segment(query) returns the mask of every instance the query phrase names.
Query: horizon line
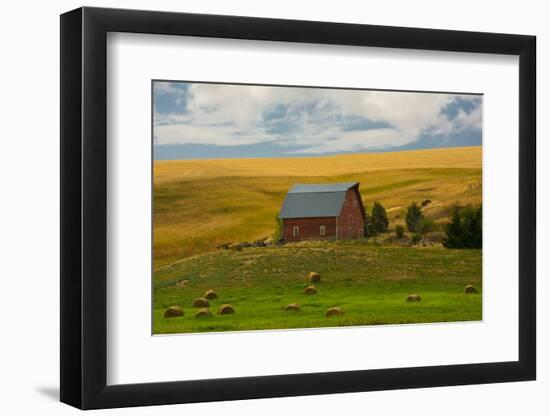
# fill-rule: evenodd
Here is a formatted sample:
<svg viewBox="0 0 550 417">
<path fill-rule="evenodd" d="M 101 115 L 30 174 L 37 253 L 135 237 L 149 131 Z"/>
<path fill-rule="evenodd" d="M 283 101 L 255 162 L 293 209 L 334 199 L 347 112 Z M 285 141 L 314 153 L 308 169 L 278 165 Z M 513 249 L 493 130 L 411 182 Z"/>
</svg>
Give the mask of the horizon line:
<svg viewBox="0 0 550 417">
<path fill-rule="evenodd" d="M 158 159 L 152 158 L 152 162 L 167 162 L 190 161 L 203 161 L 226 160 L 236 160 L 243 159 L 241 160 L 262 159 L 285 159 L 316 158 L 328 158 L 345 156 L 368 155 L 383 154 L 400 153 L 421 152 L 439 150 L 446 150 L 470 148 L 482 148 L 482 144 L 478 145 L 455 146 L 445 147 L 439 147 L 415 149 L 407 149 L 397 150 L 361 152 L 346 152 L 321 155 L 302 155 L 280 156 L 269 156 L 247 157 L 233 157 L 211 158 L 200 158 L 178 159 Z M 156 145 L 160 147 L 164 145 Z"/>
</svg>

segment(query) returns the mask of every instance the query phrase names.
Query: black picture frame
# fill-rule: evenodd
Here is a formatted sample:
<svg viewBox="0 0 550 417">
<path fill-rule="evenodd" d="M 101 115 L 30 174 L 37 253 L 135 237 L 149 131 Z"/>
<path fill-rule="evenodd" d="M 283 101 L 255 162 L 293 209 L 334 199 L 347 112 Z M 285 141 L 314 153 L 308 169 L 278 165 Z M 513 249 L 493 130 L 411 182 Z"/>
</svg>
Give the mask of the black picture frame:
<svg viewBox="0 0 550 417">
<path fill-rule="evenodd" d="M 536 376 L 536 41 L 534 36 L 302 21 L 244 17 L 112 9 L 83 7 L 61 15 L 61 310 L 61 401 L 81 409 L 89 409 L 290 396 L 534 380 Z M 120 385 L 107 386 L 107 275 L 106 271 L 107 245 L 107 110 L 106 40 L 108 32 L 121 32 L 277 41 L 514 55 L 519 56 L 519 304 L 519 361 L 437 366 L 299 374 Z"/>
</svg>

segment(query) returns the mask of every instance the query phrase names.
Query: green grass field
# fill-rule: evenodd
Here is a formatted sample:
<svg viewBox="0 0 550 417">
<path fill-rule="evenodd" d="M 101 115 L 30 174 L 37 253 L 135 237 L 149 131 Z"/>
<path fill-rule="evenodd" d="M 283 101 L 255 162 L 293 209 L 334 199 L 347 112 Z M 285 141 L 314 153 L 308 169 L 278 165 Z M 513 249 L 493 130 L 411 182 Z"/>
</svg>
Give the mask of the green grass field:
<svg viewBox="0 0 550 417">
<path fill-rule="evenodd" d="M 312 242 L 262 248 L 245 248 L 241 251 L 217 250 L 217 246 L 225 243 L 251 241 L 272 235 L 275 227 L 275 217 L 289 188 L 296 183 L 312 183 L 360 181 L 360 189 L 365 207 L 379 200 L 386 208 L 392 229 L 398 224 L 403 224 L 407 205 L 414 201 L 432 200 L 423 210 L 425 215 L 441 225 L 448 220 L 450 209 L 455 203 L 480 205 L 482 196 L 481 146 L 374 154 L 359 154 L 309 158 L 271 158 L 174 161 L 154 161 L 154 274 L 154 333 L 171 333 L 405 323 L 482 320 L 481 275 L 481 250 L 447 250 L 440 245 L 425 247 L 405 247 L 375 244 L 375 239 L 358 242 Z M 237 314 L 197 319 L 190 304 L 210 288 L 215 289 L 221 297 L 210 304 L 214 314 L 221 303 L 232 303 Z M 306 276 L 312 270 L 323 275 L 317 296 L 305 296 Z M 164 311 L 171 305 L 180 305 L 185 313 L 183 317 L 164 319 Z M 326 319 L 325 310 L 338 305 L 346 311 L 344 315 Z M 290 303 L 300 303 L 302 311 L 285 313 L 283 307 Z M 406 303 L 405 298 L 410 293 L 419 293 L 423 299 L 417 303 Z M 480 293 L 465 295 L 463 289 L 466 284 L 474 284 Z M 189 280 L 185 286 L 175 284 L 181 280 Z"/>
<path fill-rule="evenodd" d="M 311 242 L 261 248 L 245 248 L 241 251 L 225 250 L 188 258 L 156 272 L 154 298 L 154 333 L 173 333 L 240 330 L 297 328 L 338 326 L 482 320 L 481 271 L 481 250 L 450 250 L 437 246 L 423 248 L 411 247 L 384 246 L 365 242 L 341 242 Z M 192 301 L 212 287 L 218 294 L 220 299 L 211 301 L 211 310 L 215 313 L 219 305 L 230 302 L 237 312 L 231 315 L 194 318 L 197 309 L 192 307 Z M 308 283 L 306 274 L 311 271 L 320 272 L 323 282 L 316 284 L 318 294 L 307 296 L 303 292 Z M 184 311 L 183 317 L 165 319 L 163 315 L 166 308 L 172 305 L 180 305 Z M 345 311 L 344 315 L 326 318 L 325 311 L 332 306 L 339 306 Z M 282 309 L 289 303 L 299 303 L 301 312 L 287 312 Z M 476 285 L 479 294 L 464 294 L 463 287 L 468 284 Z M 423 299 L 419 302 L 406 302 L 406 296 L 417 292 Z M 185 286 L 177 286 L 176 282 L 189 280 Z"/>
</svg>

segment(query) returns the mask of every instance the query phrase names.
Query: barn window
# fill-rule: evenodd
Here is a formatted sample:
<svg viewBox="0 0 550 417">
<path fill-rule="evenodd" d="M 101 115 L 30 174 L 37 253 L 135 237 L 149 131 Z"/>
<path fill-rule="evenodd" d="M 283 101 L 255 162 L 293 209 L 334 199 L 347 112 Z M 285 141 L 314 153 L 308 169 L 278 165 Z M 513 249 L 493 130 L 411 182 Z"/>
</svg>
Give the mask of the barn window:
<svg viewBox="0 0 550 417">
<path fill-rule="evenodd" d="M 294 226 L 293 229 L 293 237 L 298 237 L 299 235 L 299 228 L 298 226 Z"/>
<path fill-rule="evenodd" d="M 353 222 L 353 216 L 351 215 L 349 215 L 349 226 L 352 226 Z"/>
<path fill-rule="evenodd" d="M 326 232 L 325 225 L 321 225 L 320 228 L 320 236 L 325 236 Z"/>
</svg>

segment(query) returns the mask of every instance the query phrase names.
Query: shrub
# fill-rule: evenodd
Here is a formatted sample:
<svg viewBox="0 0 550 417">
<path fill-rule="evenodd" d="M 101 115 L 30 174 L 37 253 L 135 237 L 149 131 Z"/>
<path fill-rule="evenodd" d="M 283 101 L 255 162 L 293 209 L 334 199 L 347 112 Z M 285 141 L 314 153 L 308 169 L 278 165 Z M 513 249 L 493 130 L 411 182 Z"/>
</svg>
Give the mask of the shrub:
<svg viewBox="0 0 550 417">
<path fill-rule="evenodd" d="M 416 227 L 416 232 L 422 234 L 422 235 L 431 232 L 435 229 L 435 224 L 433 220 L 426 218 L 422 218 L 418 223 Z"/>
<path fill-rule="evenodd" d="M 280 241 L 283 237 L 282 223 L 282 219 L 279 217 L 279 213 L 277 211 L 275 218 L 275 222 L 276 222 L 275 226 L 275 230 L 273 234 L 273 240 L 276 242 Z"/>
<path fill-rule="evenodd" d="M 411 237 L 411 241 L 413 245 L 414 245 L 418 244 L 421 240 L 422 238 L 422 234 L 418 233 L 413 233 L 413 235 Z"/>
<path fill-rule="evenodd" d="M 420 207 L 414 202 L 407 207 L 407 212 L 405 222 L 406 220 L 407 227 L 410 232 L 418 232 L 417 228 L 420 222 L 424 218 Z"/>
<path fill-rule="evenodd" d="M 482 207 L 474 208 L 470 206 L 464 207 L 454 206 L 451 221 L 445 227 L 446 238 L 443 239 L 443 245 L 448 248 L 475 248 L 479 249 L 482 248 Z"/>
<path fill-rule="evenodd" d="M 395 228 L 395 234 L 398 239 L 400 239 L 404 237 L 404 226 L 402 225 L 397 225 Z"/>
</svg>

